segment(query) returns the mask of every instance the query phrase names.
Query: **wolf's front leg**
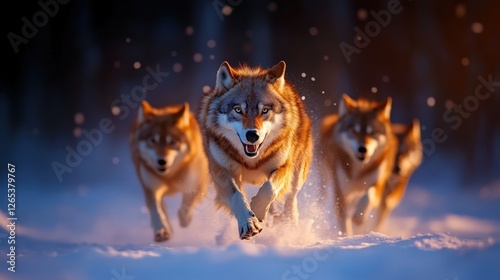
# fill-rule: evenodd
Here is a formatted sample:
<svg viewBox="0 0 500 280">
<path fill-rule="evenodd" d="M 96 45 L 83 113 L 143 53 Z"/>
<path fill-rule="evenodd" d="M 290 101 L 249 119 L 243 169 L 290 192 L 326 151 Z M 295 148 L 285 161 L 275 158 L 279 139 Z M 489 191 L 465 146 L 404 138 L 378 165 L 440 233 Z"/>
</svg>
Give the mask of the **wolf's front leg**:
<svg viewBox="0 0 500 280">
<path fill-rule="evenodd" d="M 293 225 L 298 226 L 299 224 L 298 217 L 299 217 L 297 200 L 298 190 L 293 192 L 286 198 L 284 206 L 283 214 L 283 218 L 287 219 L 285 220 L 292 223 Z"/>
<path fill-rule="evenodd" d="M 254 213 L 250 208 L 248 204 L 245 200 L 244 196 L 241 192 L 237 190 L 233 195 L 231 200 L 230 207 L 232 212 L 237 219 L 240 239 L 244 239 L 248 240 L 253 236 L 261 232 L 262 231 L 262 227 L 259 221 L 256 217 Z"/>
<path fill-rule="evenodd" d="M 217 193 L 216 198 L 216 202 L 221 206 L 227 206 L 232 214 L 236 217 L 238 224 L 238 230 L 240 239 L 249 239 L 262 231 L 262 226 L 251 209 L 241 190 L 242 180 L 237 176 L 235 177 L 215 162 L 211 162 L 211 171 L 213 182 L 216 188 Z"/>
<path fill-rule="evenodd" d="M 202 192 L 197 191 L 193 191 L 191 192 L 187 192 L 183 193 L 182 202 L 181 206 L 178 211 L 179 222 L 182 227 L 186 227 L 190 224 L 192 220 L 193 212 L 195 206 L 201 199 L 203 195 Z"/>
<path fill-rule="evenodd" d="M 252 198 L 250 206 L 259 221 L 262 222 L 266 219 L 269 209 L 272 203 L 275 199 L 277 195 L 277 191 L 273 187 L 270 181 L 266 181 L 255 196 Z"/>
<path fill-rule="evenodd" d="M 163 197 L 160 193 L 149 190 L 144 189 L 146 204 L 149 210 L 151 218 L 151 222 L 155 235 L 155 241 L 160 242 L 165 241 L 170 239 L 172 232 L 168 219 L 167 209 L 163 202 Z"/>
<path fill-rule="evenodd" d="M 276 198 L 280 190 L 285 186 L 287 175 L 288 168 L 282 167 L 276 170 L 272 173 L 268 181 L 265 182 L 256 195 L 252 198 L 251 203 L 251 208 L 260 222 L 265 221 L 266 217 L 272 203 Z"/>
<path fill-rule="evenodd" d="M 364 223 L 366 219 L 366 216 L 368 216 L 370 211 L 369 210 L 369 199 L 367 194 L 360 199 L 358 203 L 355 211 L 352 217 L 352 221 L 355 226 L 361 227 Z"/>
<path fill-rule="evenodd" d="M 339 235 L 352 235 L 352 227 L 351 220 L 347 218 L 346 212 L 347 212 L 345 200 L 340 188 L 335 185 L 334 188 L 335 195 L 334 198 L 334 208 L 337 219 L 338 227 L 339 232 L 338 230 Z"/>
</svg>

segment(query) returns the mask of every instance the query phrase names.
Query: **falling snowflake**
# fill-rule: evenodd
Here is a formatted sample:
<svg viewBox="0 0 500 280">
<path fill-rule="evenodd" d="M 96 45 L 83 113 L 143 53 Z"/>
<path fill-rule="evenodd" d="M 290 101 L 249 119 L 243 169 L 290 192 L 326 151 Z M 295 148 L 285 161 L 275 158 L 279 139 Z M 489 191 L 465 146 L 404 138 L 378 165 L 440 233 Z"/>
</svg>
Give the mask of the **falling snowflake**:
<svg viewBox="0 0 500 280">
<path fill-rule="evenodd" d="M 270 2 L 267 7 L 270 12 L 273 12 L 277 10 L 277 4 L 274 2 Z"/>
<path fill-rule="evenodd" d="M 427 105 L 430 107 L 434 107 L 436 102 L 435 98 L 433 97 L 429 97 L 427 100 Z"/>
<path fill-rule="evenodd" d="M 173 66 L 173 71 L 176 73 L 178 73 L 182 71 L 182 67 L 183 68 L 181 63 L 175 63 Z"/>
<path fill-rule="evenodd" d="M 483 24 L 478 22 L 474 22 L 471 26 L 472 31 L 477 34 L 479 34 L 483 32 Z"/>
<path fill-rule="evenodd" d="M 112 114 L 115 116 L 119 115 L 121 111 L 120 109 L 121 108 L 117 106 L 113 106 L 111 109 Z"/>
<path fill-rule="evenodd" d="M 311 27 L 309 30 L 309 34 L 312 36 L 314 36 L 318 35 L 318 29 L 315 27 Z"/>
<path fill-rule="evenodd" d="M 79 125 L 83 124 L 84 121 L 84 117 L 83 113 L 79 112 L 75 114 L 74 119 L 75 124 Z"/>
<path fill-rule="evenodd" d="M 73 134 L 76 138 L 77 138 L 81 136 L 82 132 L 81 128 L 80 127 L 76 127 L 75 129 L 74 127 Z"/>
<path fill-rule="evenodd" d="M 461 64 L 464 66 L 468 66 L 470 62 L 468 58 L 467 57 L 463 57 L 461 60 Z"/>
<path fill-rule="evenodd" d="M 207 46 L 210 48 L 214 48 L 216 45 L 216 41 L 214 40 L 208 40 L 207 42 Z"/>
<path fill-rule="evenodd" d="M 232 7 L 231 7 L 227 5 L 223 7 L 222 10 L 222 15 L 223 13 L 226 17 L 227 16 L 231 15 L 233 10 Z"/>
<path fill-rule="evenodd" d="M 446 100 L 445 105 L 445 107 L 447 110 L 451 110 L 453 108 L 454 104 L 455 103 L 451 100 Z"/>
<path fill-rule="evenodd" d="M 358 19 L 363 21 L 367 19 L 368 15 L 368 13 L 366 9 L 360 9 L 357 11 L 357 15 Z"/>
<path fill-rule="evenodd" d="M 464 4 L 458 4 L 455 9 L 455 13 L 458 18 L 463 18 L 466 14 L 466 8 Z"/>
<path fill-rule="evenodd" d="M 195 53 L 193 56 L 194 61 L 199 63 L 200 62 L 203 60 L 203 56 L 199 53 Z"/>
<path fill-rule="evenodd" d="M 186 34 L 186 35 L 190 36 L 193 35 L 194 31 L 194 28 L 191 26 L 187 26 L 185 30 Z"/>
</svg>

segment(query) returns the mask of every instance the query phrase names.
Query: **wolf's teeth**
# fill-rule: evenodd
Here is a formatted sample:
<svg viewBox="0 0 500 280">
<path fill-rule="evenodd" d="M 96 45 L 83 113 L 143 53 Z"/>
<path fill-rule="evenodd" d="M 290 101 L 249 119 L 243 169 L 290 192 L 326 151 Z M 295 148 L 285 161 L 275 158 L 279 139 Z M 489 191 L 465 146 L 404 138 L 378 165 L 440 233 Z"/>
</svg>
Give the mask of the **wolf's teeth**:
<svg viewBox="0 0 500 280">
<path fill-rule="evenodd" d="M 246 151 L 249 153 L 255 153 L 257 148 L 257 146 L 255 145 L 245 145 Z"/>
</svg>

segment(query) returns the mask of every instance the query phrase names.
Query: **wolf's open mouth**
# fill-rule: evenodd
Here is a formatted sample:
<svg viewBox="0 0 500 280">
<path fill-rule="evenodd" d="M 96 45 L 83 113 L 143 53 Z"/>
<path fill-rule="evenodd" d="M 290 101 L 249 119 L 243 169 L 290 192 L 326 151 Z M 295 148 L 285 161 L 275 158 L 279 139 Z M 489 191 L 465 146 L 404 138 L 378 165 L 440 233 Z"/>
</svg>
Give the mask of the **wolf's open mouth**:
<svg viewBox="0 0 500 280">
<path fill-rule="evenodd" d="M 267 137 L 267 134 L 266 134 L 263 139 L 261 143 L 257 145 L 252 144 L 248 144 L 242 143 L 244 142 L 240 140 L 244 148 L 245 155 L 249 157 L 253 158 L 257 156 L 262 145 L 265 141 Z"/>
<path fill-rule="evenodd" d="M 252 157 L 257 155 L 258 148 L 261 146 L 254 145 L 242 144 L 244 145 L 245 153 L 247 156 L 251 156 Z"/>
<path fill-rule="evenodd" d="M 245 149 L 247 153 L 254 153 L 256 152 L 258 147 L 256 146 L 258 145 L 251 145 L 245 144 L 244 147 L 245 145 Z"/>
<path fill-rule="evenodd" d="M 156 169 L 160 170 L 158 171 L 165 172 L 167 169 L 163 167 L 162 167 Z"/>
</svg>

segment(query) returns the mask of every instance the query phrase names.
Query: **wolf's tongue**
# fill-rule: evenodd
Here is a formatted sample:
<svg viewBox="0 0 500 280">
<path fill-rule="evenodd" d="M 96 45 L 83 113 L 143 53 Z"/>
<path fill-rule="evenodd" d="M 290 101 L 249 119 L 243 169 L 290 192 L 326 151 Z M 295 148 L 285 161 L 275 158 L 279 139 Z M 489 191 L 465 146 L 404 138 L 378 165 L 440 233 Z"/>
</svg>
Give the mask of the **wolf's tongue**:
<svg viewBox="0 0 500 280">
<path fill-rule="evenodd" d="M 245 145 L 246 149 L 247 152 L 250 153 L 255 153 L 257 148 L 257 145 Z"/>
</svg>

